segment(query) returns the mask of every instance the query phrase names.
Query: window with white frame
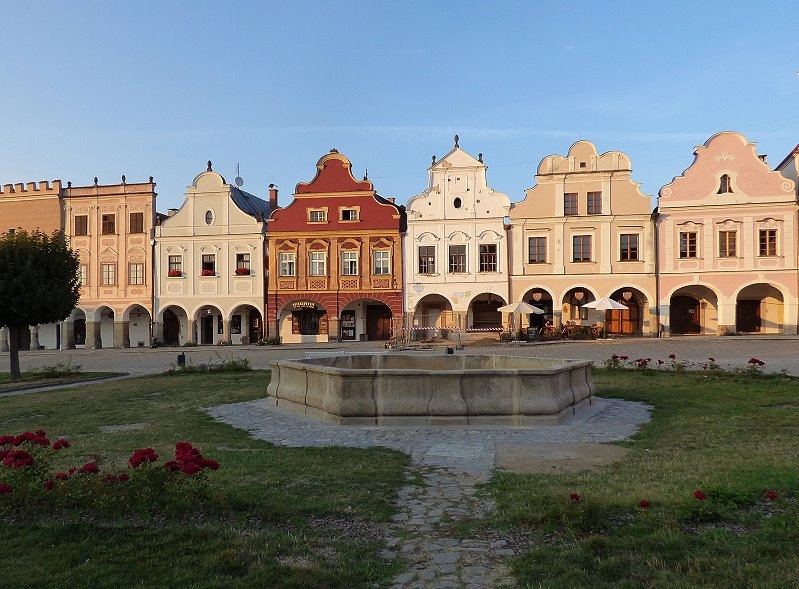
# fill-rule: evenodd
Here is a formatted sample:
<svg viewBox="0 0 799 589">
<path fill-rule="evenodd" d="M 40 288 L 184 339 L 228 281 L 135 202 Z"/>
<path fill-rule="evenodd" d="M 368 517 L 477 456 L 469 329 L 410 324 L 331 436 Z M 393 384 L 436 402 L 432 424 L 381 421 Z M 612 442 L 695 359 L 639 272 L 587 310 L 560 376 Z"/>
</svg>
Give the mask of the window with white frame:
<svg viewBox="0 0 799 589">
<path fill-rule="evenodd" d="M 250 265 L 250 253 L 236 253 L 236 264 L 235 273 L 238 275 L 249 275 L 251 270 Z"/>
<path fill-rule="evenodd" d="M 326 222 L 326 214 L 325 210 L 309 210 L 309 221 L 317 223 Z"/>
<path fill-rule="evenodd" d="M 358 251 L 341 251 L 341 274 L 351 276 L 358 275 Z"/>
<path fill-rule="evenodd" d="M 496 272 L 498 267 L 497 264 L 497 244 L 479 244 L 479 272 Z"/>
<path fill-rule="evenodd" d="M 278 270 L 279 276 L 291 277 L 295 276 L 295 252 L 281 252 L 279 255 L 279 268 Z"/>
<path fill-rule="evenodd" d="M 309 275 L 314 276 L 326 276 L 326 251 L 312 251 L 309 255 L 310 262 Z"/>
<path fill-rule="evenodd" d="M 144 263 L 130 263 L 128 266 L 128 283 L 131 285 L 144 285 Z"/>
<path fill-rule="evenodd" d="M 79 269 L 79 279 L 82 286 L 88 286 L 88 268 L 87 264 L 80 264 Z"/>
<path fill-rule="evenodd" d="M 182 272 L 182 255 L 168 255 L 168 270 L 169 276 L 180 276 Z"/>
<path fill-rule="evenodd" d="M 105 286 L 114 285 L 116 284 L 116 263 L 105 263 L 101 265 L 101 285 Z"/>
<path fill-rule="evenodd" d="M 390 274 L 390 252 L 387 250 L 377 250 L 373 252 L 373 275 L 386 275 Z"/>
<path fill-rule="evenodd" d="M 341 209 L 341 221 L 358 221 L 358 209 Z"/>
<path fill-rule="evenodd" d="M 201 258 L 201 276 L 213 276 L 216 274 L 215 263 L 215 254 L 203 254 Z"/>
</svg>

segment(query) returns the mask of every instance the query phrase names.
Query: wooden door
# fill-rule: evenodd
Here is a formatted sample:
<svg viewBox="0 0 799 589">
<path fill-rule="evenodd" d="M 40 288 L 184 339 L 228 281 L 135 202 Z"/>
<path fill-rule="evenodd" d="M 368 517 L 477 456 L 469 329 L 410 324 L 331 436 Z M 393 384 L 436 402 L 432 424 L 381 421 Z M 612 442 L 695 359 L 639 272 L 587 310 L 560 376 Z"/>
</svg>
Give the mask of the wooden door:
<svg viewBox="0 0 799 589">
<path fill-rule="evenodd" d="M 671 298 L 670 319 L 671 326 L 670 329 L 671 333 L 684 334 L 697 334 L 701 333 L 701 328 L 700 305 L 698 300 L 689 296 L 676 296 Z"/>
<path fill-rule="evenodd" d="M 761 316 L 760 314 L 761 300 L 739 300 L 736 306 L 736 331 L 753 333 L 761 331 Z"/>
</svg>

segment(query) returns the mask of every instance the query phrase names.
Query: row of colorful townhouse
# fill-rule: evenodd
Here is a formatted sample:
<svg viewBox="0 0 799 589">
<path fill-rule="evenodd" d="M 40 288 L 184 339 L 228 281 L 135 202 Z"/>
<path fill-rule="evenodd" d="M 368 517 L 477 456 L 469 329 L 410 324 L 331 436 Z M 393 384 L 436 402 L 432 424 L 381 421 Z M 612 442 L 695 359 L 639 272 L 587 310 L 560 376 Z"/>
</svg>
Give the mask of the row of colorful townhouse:
<svg viewBox="0 0 799 589">
<path fill-rule="evenodd" d="M 631 162 L 623 152 L 598 153 L 592 142 L 577 141 L 565 155 L 547 155 L 538 166 L 535 183 L 518 203 L 488 187 L 482 153 L 475 159 L 457 145 L 429 167 L 429 187 L 402 206 L 377 194 L 370 180 L 353 178 L 350 160 L 333 149 L 318 161 L 315 179 L 297 185 L 291 204 L 279 208 L 274 185 L 265 201 L 230 184 L 209 165 L 188 188 L 183 206 L 164 215 L 156 212 L 155 182 L 116 185 L 62 186 L 61 181 L 5 185 L 0 192 L 0 227 L 65 231 L 80 259 L 81 299 L 70 317 L 58 325 L 34 326 L 23 346 L 52 348 L 254 343 L 265 339 L 287 343 L 387 339 L 399 333 L 411 338 L 477 339 L 513 325 L 518 328 L 602 323 L 610 333 L 628 335 L 767 333 L 796 334 L 799 321 L 799 211 L 797 185 L 799 145 L 774 170 L 742 134 L 723 131 L 695 149 L 693 164 L 660 190 L 656 209 L 631 176 Z M 500 306 L 524 300 L 544 312 L 519 317 L 500 312 Z M 596 312 L 584 306 L 605 296 L 623 305 L 625 309 Z"/>
</svg>

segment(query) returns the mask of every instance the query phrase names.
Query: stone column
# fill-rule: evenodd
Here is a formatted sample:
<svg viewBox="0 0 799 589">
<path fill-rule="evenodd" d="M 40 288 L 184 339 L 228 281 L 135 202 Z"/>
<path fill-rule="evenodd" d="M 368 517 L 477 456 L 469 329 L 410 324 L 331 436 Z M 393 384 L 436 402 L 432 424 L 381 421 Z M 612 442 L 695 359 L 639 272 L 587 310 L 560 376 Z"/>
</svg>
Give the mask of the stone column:
<svg viewBox="0 0 799 589">
<path fill-rule="evenodd" d="M 223 331 L 221 340 L 227 345 L 230 345 L 232 341 L 230 331 L 230 321 L 223 317 Z"/>
<path fill-rule="evenodd" d="M 130 347 L 129 326 L 129 321 L 114 321 L 114 348 L 126 348 Z"/>
<path fill-rule="evenodd" d="M 30 350 L 38 350 L 40 345 L 38 335 L 39 329 L 39 325 L 31 326 L 29 327 L 31 336 L 30 341 Z"/>
<path fill-rule="evenodd" d="M 69 319 L 62 322 L 61 350 L 75 349 L 74 320 Z"/>
<path fill-rule="evenodd" d="M 164 345 L 163 326 L 163 322 L 153 322 L 153 341 L 157 342 L 159 346 L 160 345 Z"/>
<path fill-rule="evenodd" d="M 102 349 L 101 328 L 101 323 L 87 320 L 86 323 L 86 336 L 85 349 Z"/>
<path fill-rule="evenodd" d="M 0 352 L 9 352 L 8 331 L 8 327 L 0 327 Z"/>
<path fill-rule="evenodd" d="M 188 333 L 186 334 L 185 341 L 190 342 L 196 344 L 198 340 L 196 332 L 196 321 L 193 319 L 187 319 L 188 327 Z"/>
</svg>

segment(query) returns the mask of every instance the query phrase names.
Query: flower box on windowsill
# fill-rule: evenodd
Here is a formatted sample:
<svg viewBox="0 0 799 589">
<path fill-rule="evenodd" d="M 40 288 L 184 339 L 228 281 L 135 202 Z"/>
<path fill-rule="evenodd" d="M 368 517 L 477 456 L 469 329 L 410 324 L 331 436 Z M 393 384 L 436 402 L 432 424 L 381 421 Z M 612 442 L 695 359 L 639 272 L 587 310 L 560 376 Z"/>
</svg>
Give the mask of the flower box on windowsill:
<svg viewBox="0 0 799 589">
<path fill-rule="evenodd" d="M 206 269 L 201 271 L 201 276 L 204 277 L 212 277 L 216 276 L 216 274 L 214 270 L 210 270 Z"/>
<path fill-rule="evenodd" d="M 182 277 L 183 275 L 182 271 L 178 270 L 170 270 L 168 273 L 168 277 Z"/>
<path fill-rule="evenodd" d="M 249 268 L 236 268 L 235 271 L 235 275 L 238 276 L 247 276 L 251 275 L 251 272 Z"/>
</svg>

